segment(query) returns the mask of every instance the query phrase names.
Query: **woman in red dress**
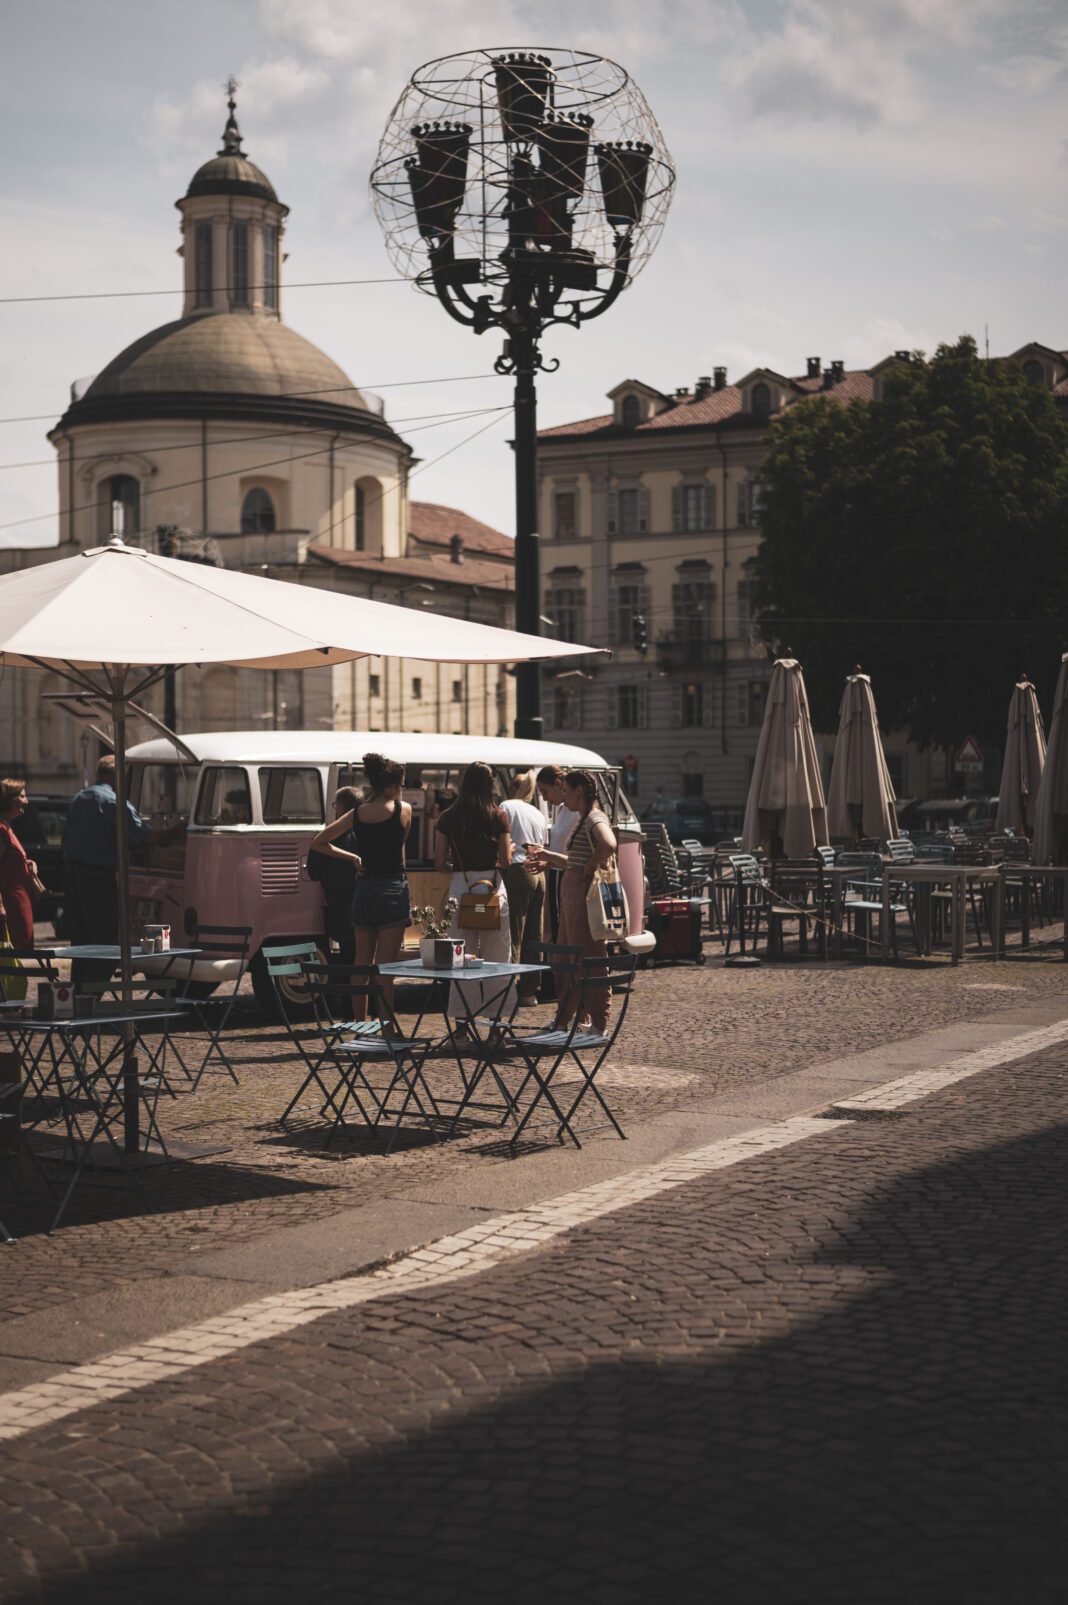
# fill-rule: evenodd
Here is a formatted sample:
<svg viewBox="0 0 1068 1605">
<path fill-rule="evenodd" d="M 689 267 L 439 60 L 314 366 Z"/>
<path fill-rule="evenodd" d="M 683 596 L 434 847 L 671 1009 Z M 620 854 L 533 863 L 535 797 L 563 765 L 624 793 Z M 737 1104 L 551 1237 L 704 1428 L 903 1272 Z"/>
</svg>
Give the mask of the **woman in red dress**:
<svg viewBox="0 0 1068 1605">
<path fill-rule="evenodd" d="M 36 882 L 36 864 L 28 858 L 21 843 L 11 827 L 13 821 L 25 813 L 28 805 L 24 782 L 6 778 L 0 781 L 0 902 L 10 944 L 18 951 L 32 951 L 34 944 L 32 897 Z"/>
</svg>

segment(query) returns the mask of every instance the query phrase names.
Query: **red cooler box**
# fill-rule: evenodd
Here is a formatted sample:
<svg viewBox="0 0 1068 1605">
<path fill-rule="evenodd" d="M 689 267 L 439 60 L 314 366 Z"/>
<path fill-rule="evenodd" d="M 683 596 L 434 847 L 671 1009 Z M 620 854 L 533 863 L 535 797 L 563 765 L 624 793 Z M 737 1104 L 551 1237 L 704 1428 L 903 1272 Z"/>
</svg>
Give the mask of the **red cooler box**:
<svg viewBox="0 0 1068 1605">
<path fill-rule="evenodd" d="M 658 939 L 654 958 L 688 960 L 702 965 L 706 961 L 702 945 L 702 903 L 699 899 L 681 898 L 657 898 L 651 904 L 649 909 L 648 928 Z"/>
</svg>

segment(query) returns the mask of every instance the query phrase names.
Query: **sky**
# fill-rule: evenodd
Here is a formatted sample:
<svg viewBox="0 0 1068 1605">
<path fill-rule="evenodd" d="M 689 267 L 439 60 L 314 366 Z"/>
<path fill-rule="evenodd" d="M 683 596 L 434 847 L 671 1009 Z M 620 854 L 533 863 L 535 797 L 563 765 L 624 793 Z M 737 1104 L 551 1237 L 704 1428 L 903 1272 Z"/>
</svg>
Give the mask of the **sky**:
<svg viewBox="0 0 1068 1605">
<path fill-rule="evenodd" d="M 606 411 L 605 392 L 629 376 L 669 392 L 724 364 L 732 381 L 759 364 L 796 375 L 809 355 L 867 367 L 899 347 L 929 351 L 967 331 L 1001 354 L 1033 340 L 1068 349 L 1068 0 L 584 0 L 395 0 L 378 7 L 346 0 L 6 0 L 0 86 L 0 194 L 0 543 L 49 544 L 57 538 L 55 466 L 46 432 L 65 410 L 72 381 L 94 374 L 134 338 L 180 314 L 177 197 L 221 140 L 225 77 L 236 75 L 244 145 L 288 205 L 288 280 L 385 279 L 394 275 L 369 199 L 368 176 L 385 123 L 412 70 L 430 58 L 471 47 L 561 45 L 609 56 L 627 68 L 653 107 L 678 173 L 676 196 L 655 256 L 609 313 L 581 331 L 552 330 L 544 349 L 561 367 L 539 379 L 539 422 L 545 426 Z M 508 412 L 476 418 L 426 427 L 427 414 L 508 405 L 511 382 L 491 373 L 500 335 L 472 336 L 406 282 L 289 291 L 285 319 L 387 402 L 387 415 L 421 458 L 411 495 L 459 507 L 510 534 L 513 494 Z M 26 302 L 3 298 L 152 290 L 158 296 Z"/>
</svg>

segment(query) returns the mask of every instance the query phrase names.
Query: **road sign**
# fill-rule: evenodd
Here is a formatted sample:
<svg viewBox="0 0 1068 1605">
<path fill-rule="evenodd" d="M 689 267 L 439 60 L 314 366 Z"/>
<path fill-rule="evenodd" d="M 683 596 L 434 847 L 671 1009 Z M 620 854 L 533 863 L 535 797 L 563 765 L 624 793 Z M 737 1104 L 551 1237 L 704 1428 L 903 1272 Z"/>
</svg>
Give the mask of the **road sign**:
<svg viewBox="0 0 1068 1605">
<path fill-rule="evenodd" d="M 962 773 L 982 773 L 984 768 L 983 754 L 974 736 L 968 735 L 962 743 L 955 757 L 955 769 Z"/>
</svg>

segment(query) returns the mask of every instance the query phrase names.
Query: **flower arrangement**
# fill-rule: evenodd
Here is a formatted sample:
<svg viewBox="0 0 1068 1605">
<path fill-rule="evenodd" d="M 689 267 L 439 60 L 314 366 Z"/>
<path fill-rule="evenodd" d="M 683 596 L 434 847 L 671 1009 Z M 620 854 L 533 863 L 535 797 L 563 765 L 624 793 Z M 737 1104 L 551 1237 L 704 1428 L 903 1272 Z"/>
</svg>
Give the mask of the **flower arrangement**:
<svg viewBox="0 0 1068 1605">
<path fill-rule="evenodd" d="M 458 901 L 450 896 L 444 903 L 440 912 L 432 905 L 412 909 L 412 920 L 419 928 L 425 939 L 445 938 L 449 933 L 449 927 L 458 908 Z"/>
</svg>

